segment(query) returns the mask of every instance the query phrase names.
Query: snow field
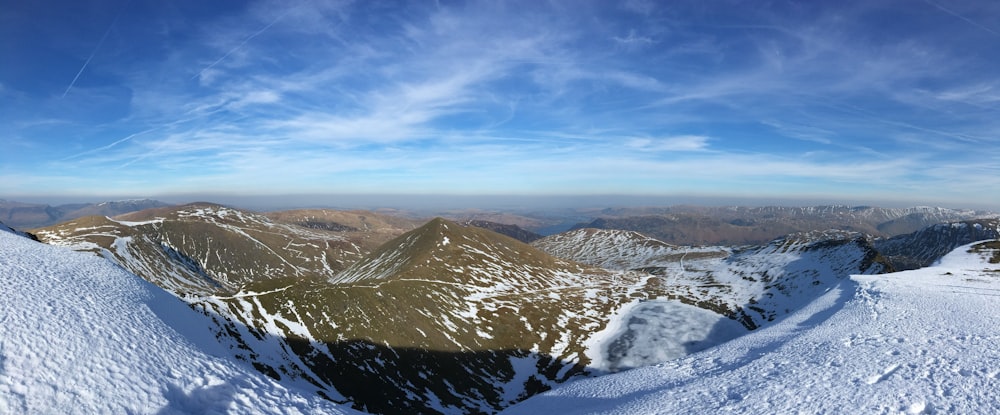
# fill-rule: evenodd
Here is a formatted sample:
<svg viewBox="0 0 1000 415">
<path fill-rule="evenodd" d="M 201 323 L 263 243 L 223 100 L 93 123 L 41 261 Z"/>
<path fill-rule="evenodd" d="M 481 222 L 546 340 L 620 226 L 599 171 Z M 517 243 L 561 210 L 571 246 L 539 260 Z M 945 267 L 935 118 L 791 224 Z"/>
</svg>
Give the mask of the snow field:
<svg viewBox="0 0 1000 415">
<path fill-rule="evenodd" d="M 607 327 L 589 338 L 585 343 L 587 355 L 591 357 L 590 367 L 603 372 L 616 372 L 660 363 L 682 357 L 718 344 L 747 333 L 746 329 L 736 321 L 707 310 L 672 300 L 659 299 L 647 301 L 635 301 L 624 306 L 611 317 Z"/>
<path fill-rule="evenodd" d="M 996 264 L 987 264 L 979 255 L 967 253 L 968 245 L 956 250 L 935 267 L 892 274 L 853 276 L 780 322 L 711 349 L 652 367 L 568 383 L 508 409 L 505 413 L 587 413 L 620 414 L 683 413 L 871 413 L 875 414 L 964 413 L 1000 413 L 1000 325 L 995 324 L 1000 315 L 1000 273 Z"/>
<path fill-rule="evenodd" d="M 227 355 L 208 330 L 207 320 L 174 297 L 101 258 L 39 243 L 0 231 L 0 280 L 5 288 L 0 306 L 0 413 L 38 414 L 149 413 L 166 414 L 267 413 L 306 414 L 353 412 L 313 395 L 290 390 L 244 365 L 219 356 Z"/>
</svg>

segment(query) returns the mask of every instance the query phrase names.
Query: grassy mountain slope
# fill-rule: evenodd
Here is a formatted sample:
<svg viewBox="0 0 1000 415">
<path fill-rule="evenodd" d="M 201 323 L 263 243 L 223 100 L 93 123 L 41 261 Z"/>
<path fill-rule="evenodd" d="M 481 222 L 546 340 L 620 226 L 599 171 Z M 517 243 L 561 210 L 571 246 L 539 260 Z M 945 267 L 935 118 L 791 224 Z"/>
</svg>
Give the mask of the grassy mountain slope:
<svg viewBox="0 0 1000 415">
<path fill-rule="evenodd" d="M 625 302 L 645 295 L 643 273 L 614 273 L 555 258 L 523 243 L 491 231 L 437 219 L 407 233 L 368 253 L 364 244 L 351 239 L 352 232 L 364 232 L 358 224 L 333 215 L 320 216 L 315 212 L 265 216 L 211 204 L 199 203 L 173 208 L 155 209 L 112 219 L 92 216 L 38 231 L 44 241 L 99 253 L 135 273 L 174 292 L 216 322 L 218 339 L 229 346 L 230 352 L 274 378 L 310 385 L 321 395 L 375 412 L 463 413 L 494 412 L 585 371 L 589 360 L 584 342 L 603 327 L 607 316 Z"/>
<path fill-rule="evenodd" d="M 289 351 L 285 360 L 270 368 L 278 375 L 308 376 L 322 390 L 335 391 L 371 411 L 391 413 L 402 411 L 459 413 L 494 412 L 584 371 L 589 360 L 583 344 L 590 335 L 602 328 L 608 315 L 634 294 L 642 279 L 639 273 L 613 273 L 554 258 L 528 245 L 484 229 L 466 227 L 441 219 L 436 219 L 389 242 L 329 281 L 270 281 L 258 283 L 233 296 L 205 298 L 200 302 L 209 312 L 225 316 L 248 327 L 262 327 Z M 243 340 L 266 337 L 240 334 L 232 337 Z M 255 350 L 265 346 L 248 344 L 248 349 Z"/>
<path fill-rule="evenodd" d="M 178 294 L 205 294 L 230 293 L 251 282 L 279 278 L 330 278 L 365 253 L 363 248 L 333 232 L 276 223 L 263 216 L 214 204 L 198 203 L 183 206 L 148 210 L 112 219 L 96 216 L 86 217 L 35 231 L 41 240 L 48 243 L 98 252 L 115 260 L 127 269 Z"/>
</svg>

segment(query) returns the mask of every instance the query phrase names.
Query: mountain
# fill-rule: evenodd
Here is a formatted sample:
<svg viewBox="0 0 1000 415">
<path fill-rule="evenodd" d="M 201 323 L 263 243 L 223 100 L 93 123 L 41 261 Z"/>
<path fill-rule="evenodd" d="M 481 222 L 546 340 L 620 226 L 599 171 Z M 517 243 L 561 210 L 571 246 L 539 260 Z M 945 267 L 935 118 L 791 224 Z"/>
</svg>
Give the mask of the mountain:
<svg viewBox="0 0 1000 415">
<path fill-rule="evenodd" d="M 530 243 L 535 240 L 540 239 L 542 236 L 536 233 L 524 229 L 516 225 L 500 223 L 482 220 L 469 220 L 461 223 L 466 226 L 473 226 L 490 230 L 510 237 L 525 243 Z"/>
<path fill-rule="evenodd" d="M 68 204 L 53 206 L 42 204 L 33 204 L 0 200 L 0 219 L 12 227 L 20 229 L 28 229 L 47 226 L 69 220 L 91 215 L 112 216 L 156 207 L 169 206 L 165 203 L 147 199 L 128 200 L 96 203 Z"/>
<path fill-rule="evenodd" d="M 25 229 L 58 222 L 58 218 L 64 214 L 52 206 L 9 201 L 0 199 L 0 218 L 7 226 Z"/>
<path fill-rule="evenodd" d="M 798 233 L 774 240 L 765 245 L 738 249 L 722 247 L 691 247 L 673 246 L 634 232 L 611 230 L 581 229 L 535 241 L 536 246 L 563 258 L 616 269 L 630 269 L 646 272 L 656 276 L 646 284 L 657 286 L 665 292 L 665 297 L 714 311 L 738 321 L 751 330 L 792 311 L 849 275 L 886 272 L 892 268 L 874 247 L 872 239 L 852 233 L 830 232 Z"/>
<path fill-rule="evenodd" d="M 399 216 L 361 210 L 349 210 L 345 211 L 324 209 L 300 209 L 263 213 L 264 216 L 275 222 L 313 229 L 325 230 L 336 232 L 357 244 L 371 250 L 394 238 L 423 224 L 426 220 L 413 219 Z"/>
<path fill-rule="evenodd" d="M 420 225 L 370 212 L 309 210 L 259 214 L 214 204 L 198 203 L 140 211 L 112 218 L 91 216 L 37 231 L 43 241 L 98 253 L 140 276 L 171 291 L 201 314 L 226 352 L 272 378 L 372 413 L 494 413 L 575 377 L 601 374 L 675 360 L 782 321 L 842 284 L 851 274 L 875 274 L 893 270 L 893 265 L 875 246 L 884 240 L 845 230 L 797 232 L 754 247 L 675 246 L 629 230 L 581 229 L 525 243 L 486 229 L 437 218 Z M 940 231 L 921 237 L 933 244 Z"/>
<path fill-rule="evenodd" d="M 324 393 L 336 391 L 362 409 L 379 413 L 492 413 L 586 371 L 589 360 L 584 342 L 603 327 L 605 317 L 627 300 L 642 276 L 638 273 L 613 273 L 558 259 L 511 238 L 483 229 L 464 226 L 438 218 L 383 245 L 328 281 L 277 280 L 246 286 L 242 292 L 226 297 L 207 297 L 194 302 L 210 314 L 221 315 L 246 327 L 262 327 L 266 333 L 243 333 L 227 328 L 219 333 L 241 343 L 252 353 L 265 349 L 285 352 L 284 362 L 264 363 L 275 375 L 307 377 Z M 262 344 L 278 337 L 289 340 Z"/>
<path fill-rule="evenodd" d="M 76 205 L 63 205 L 56 208 L 67 211 L 59 220 L 62 221 L 80 217 L 97 215 L 100 216 L 115 216 L 138 211 L 154 208 L 170 206 L 169 204 L 155 200 L 145 199 L 132 199 L 130 200 L 110 201 L 106 202 Z"/>
<path fill-rule="evenodd" d="M 183 413 L 244 414 L 291 413 L 347 414 L 355 412 L 286 383 L 276 382 L 243 363 L 223 357 L 227 354 L 214 337 L 206 321 L 172 295 L 101 258 L 35 242 L 10 232 L 0 231 L 0 281 L 4 288 L 0 310 L 0 414 L 133 413 L 179 414 Z"/>
<path fill-rule="evenodd" d="M 594 358 L 592 366 L 611 372 L 662 363 L 723 343 L 753 330 L 773 324 L 817 298 L 852 274 L 885 272 L 892 269 L 874 248 L 869 237 L 847 232 L 816 232 L 793 234 L 761 246 L 737 249 L 725 247 L 690 247 L 671 245 L 631 231 L 595 229 L 586 228 L 550 236 L 534 242 L 535 246 L 559 257 L 612 269 L 641 271 L 652 275 L 645 282 L 644 291 L 650 293 L 646 298 L 628 303 L 611 316 L 606 330 L 594 334 L 589 342 Z"/>
<path fill-rule="evenodd" d="M 920 207 L 896 209 L 863 206 L 769 207 L 709 207 L 676 206 L 664 208 L 638 208 L 606 209 L 599 212 L 599 217 L 590 222 L 576 225 L 574 229 L 585 228 L 618 229 L 636 231 L 668 243 L 695 245 L 731 245 L 760 244 L 781 236 L 797 232 L 833 229 L 850 231 L 885 237 L 908 233 L 941 222 L 997 217 L 994 213 L 983 211 L 960 210 L 930 207 Z"/>
<path fill-rule="evenodd" d="M 534 241 L 532 245 L 555 256 L 609 269 L 619 270 L 640 269 L 664 262 L 674 263 L 688 257 L 728 257 L 731 251 L 722 247 L 697 247 L 672 245 L 633 231 L 608 229 L 583 228 L 552 235 Z"/>
<path fill-rule="evenodd" d="M 522 229 L 531 230 L 542 228 L 556 224 L 562 221 L 562 213 L 532 214 L 523 212 L 511 211 L 500 211 L 476 209 L 459 209 L 457 210 L 435 211 L 425 212 L 459 223 L 467 223 L 473 221 L 491 222 L 492 223 L 508 225 L 514 225 Z"/>
<path fill-rule="evenodd" d="M 929 266 L 949 252 L 960 246 L 983 240 L 1000 238 L 1000 219 L 982 219 L 977 220 L 937 224 L 906 235 L 901 235 L 891 238 L 876 241 L 876 248 L 885 255 L 895 269 L 901 270 L 916 269 Z"/>
<path fill-rule="evenodd" d="M 1000 286 L 1000 240 L 962 246 L 948 254 L 935 267 L 889 274 L 852 276 L 780 322 L 711 349 L 659 365 L 565 384 L 508 409 L 504 414 L 634 414 L 653 413 L 677 414 L 846 413 L 997 413 L 1000 393 L 995 385 L 999 371 L 1000 351 L 995 345 L 1000 336 L 996 296 Z"/>
<path fill-rule="evenodd" d="M 376 413 L 491 413 L 588 370 L 587 337 L 600 329 L 613 310 L 632 298 L 643 281 L 640 273 L 614 273 L 558 259 L 511 238 L 487 230 L 435 219 L 368 252 L 366 243 L 346 237 L 374 219 L 352 222 L 332 214 L 305 213 L 261 215 L 213 204 L 199 203 L 184 206 L 154 209 L 110 219 L 103 217 L 82 218 L 38 231 L 42 241 L 99 253 L 141 276 L 172 291 L 211 321 L 216 335 L 232 355 L 276 379 L 301 383 L 322 396 Z"/>
<path fill-rule="evenodd" d="M 85 217 L 35 231 L 39 239 L 47 243 L 96 252 L 113 259 L 126 269 L 179 295 L 224 294 L 236 292 L 246 284 L 278 278 L 330 278 L 368 252 L 363 244 L 335 232 L 274 222 L 262 215 L 209 203 L 195 203 L 182 206 L 151 209 L 120 216 L 115 219 L 98 216 Z"/>
</svg>

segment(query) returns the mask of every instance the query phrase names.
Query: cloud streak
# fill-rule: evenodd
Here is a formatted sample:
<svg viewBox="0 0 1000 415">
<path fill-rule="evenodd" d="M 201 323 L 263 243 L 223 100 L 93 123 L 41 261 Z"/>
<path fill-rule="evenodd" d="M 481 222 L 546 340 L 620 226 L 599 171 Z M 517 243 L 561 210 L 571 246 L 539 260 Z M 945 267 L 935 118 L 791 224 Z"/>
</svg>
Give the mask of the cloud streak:
<svg viewBox="0 0 1000 415">
<path fill-rule="evenodd" d="M 981 24 L 950 9 L 946 8 L 939 4 L 928 0 L 924 0 L 924 2 L 934 7 L 971 25 L 989 33 L 995 36 L 1000 36 L 1000 32 L 997 31 Z"/>
<path fill-rule="evenodd" d="M 100 49 L 118 21 L 122 13 L 129 4 L 130 0 L 126 0 L 125 2 L 105 31 L 99 41 L 67 87 L 60 98 L 65 98 L 81 76 L 96 54 Z"/>
<path fill-rule="evenodd" d="M 255 185 L 311 192 L 418 191 L 427 192 L 728 193 L 753 192 L 785 193 L 826 192 L 833 198 L 864 192 L 919 198 L 920 183 L 960 182 L 963 164 L 977 186 L 1000 185 L 993 166 L 1000 157 L 997 109 L 1000 66 L 993 35 L 946 11 L 900 14 L 896 3 L 811 4 L 728 9 L 681 1 L 666 7 L 642 0 L 619 4 L 556 1 L 530 5 L 471 1 L 438 5 L 304 2 L 290 8 L 279 2 L 259 2 L 192 15 L 187 8 L 172 15 L 168 6 L 135 25 L 118 22 L 124 38 L 141 40 L 151 56 L 133 56 L 112 67 L 91 58 L 78 73 L 98 68 L 120 82 L 123 111 L 100 122 L 77 118 L 46 124 L 19 122 L 17 136 L 49 146 L 45 156 L 20 154 L 53 171 L 73 171 L 109 185 L 148 181 L 147 188 L 181 191 L 198 183 L 250 192 Z M 51 114 L 89 104 L 67 99 L 62 108 L 39 103 L 34 112 Z M 962 185 L 964 199 L 973 200 L 972 185 Z M 138 26 L 164 28 L 156 32 L 134 32 Z M 896 25 L 882 25 L 888 15 L 902 20 Z M 0 78 L 7 98 L 13 84 Z M 30 188 L 8 184 L 1 191 Z"/>
<path fill-rule="evenodd" d="M 273 26 L 294 9 L 290 8 L 289 9 L 280 14 L 263 27 L 244 39 L 239 44 L 228 51 L 215 61 L 208 65 L 191 77 L 192 80 L 201 78 L 205 73 L 211 70 L 217 65 L 227 59 L 231 55 L 245 46 L 252 40 L 265 32 Z"/>
</svg>

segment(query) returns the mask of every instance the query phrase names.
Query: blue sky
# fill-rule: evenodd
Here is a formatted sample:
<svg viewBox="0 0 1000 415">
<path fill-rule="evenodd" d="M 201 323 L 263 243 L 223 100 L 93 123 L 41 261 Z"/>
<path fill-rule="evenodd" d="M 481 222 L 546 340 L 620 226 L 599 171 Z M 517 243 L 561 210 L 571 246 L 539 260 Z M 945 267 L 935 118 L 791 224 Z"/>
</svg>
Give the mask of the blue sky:
<svg viewBox="0 0 1000 415">
<path fill-rule="evenodd" d="M 0 198 L 15 199 L 48 195 L 151 196 L 178 194 L 358 194 L 679 195 L 1000 207 L 1000 3 L 985 1 L 766 2 L 762 1 L 555 1 L 549 2 L 127 1 L 31 2 L 0 0 Z"/>
</svg>

